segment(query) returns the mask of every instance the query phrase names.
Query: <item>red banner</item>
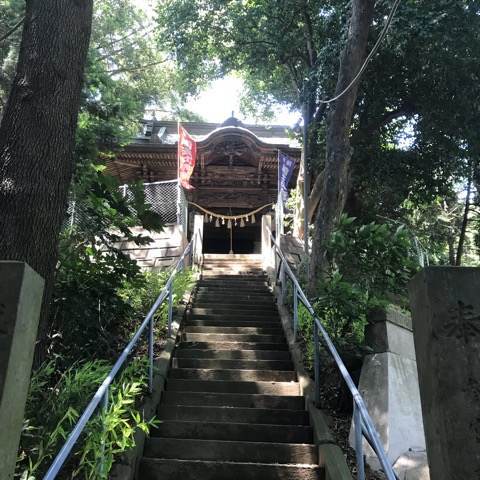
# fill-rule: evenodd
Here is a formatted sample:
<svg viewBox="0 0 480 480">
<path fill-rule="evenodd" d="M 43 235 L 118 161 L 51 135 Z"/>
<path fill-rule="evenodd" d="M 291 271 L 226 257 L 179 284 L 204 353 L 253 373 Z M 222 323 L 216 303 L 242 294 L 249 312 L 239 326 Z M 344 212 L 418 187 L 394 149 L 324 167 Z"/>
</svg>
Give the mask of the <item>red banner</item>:
<svg viewBox="0 0 480 480">
<path fill-rule="evenodd" d="M 196 143 L 193 139 L 183 127 L 179 125 L 178 135 L 179 133 L 178 146 L 178 163 L 180 183 L 184 188 L 189 190 L 195 188 L 188 182 L 194 170 L 196 159 Z"/>
</svg>

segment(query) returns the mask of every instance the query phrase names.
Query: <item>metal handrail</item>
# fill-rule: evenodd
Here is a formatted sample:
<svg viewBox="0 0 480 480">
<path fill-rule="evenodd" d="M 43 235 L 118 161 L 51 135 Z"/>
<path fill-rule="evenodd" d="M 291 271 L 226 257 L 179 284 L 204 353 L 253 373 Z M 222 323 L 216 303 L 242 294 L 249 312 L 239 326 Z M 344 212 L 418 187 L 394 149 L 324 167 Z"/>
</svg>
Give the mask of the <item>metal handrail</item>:
<svg viewBox="0 0 480 480">
<path fill-rule="evenodd" d="M 354 407 L 353 415 L 355 438 L 355 446 L 357 466 L 357 479 L 365 480 L 365 468 L 363 454 L 363 445 L 362 436 L 366 439 L 377 456 L 388 480 L 398 480 L 393 468 L 388 459 L 376 429 L 369 414 L 364 401 L 331 339 L 302 289 L 295 275 L 291 269 L 280 247 L 269 228 L 268 230 L 276 252 L 280 258 L 280 264 L 278 268 L 281 286 L 281 302 L 284 303 L 285 287 L 286 287 L 285 274 L 289 277 L 293 285 L 294 292 L 293 305 L 294 310 L 293 319 L 293 326 L 294 338 L 296 339 L 298 324 L 298 299 L 304 305 L 314 320 L 314 331 L 313 335 L 314 349 L 315 405 L 319 406 L 320 394 L 320 370 L 319 331 L 322 336 L 353 397 Z"/>
<path fill-rule="evenodd" d="M 148 325 L 149 327 L 148 335 L 149 377 L 148 381 L 150 393 L 153 387 L 153 379 L 154 315 L 164 301 L 168 296 L 168 335 L 170 338 L 172 329 L 173 283 L 176 275 L 184 269 L 185 259 L 189 254 L 191 264 L 199 264 L 195 254 L 195 244 L 198 235 L 196 232 L 171 271 L 168 281 L 132 338 L 124 349 L 112 368 L 92 398 L 59 452 L 50 466 L 42 480 L 54 480 L 67 459 L 79 437 L 101 401 L 104 409 L 108 407 L 108 403 L 109 387 L 122 366 L 126 361 L 133 348 Z"/>
</svg>

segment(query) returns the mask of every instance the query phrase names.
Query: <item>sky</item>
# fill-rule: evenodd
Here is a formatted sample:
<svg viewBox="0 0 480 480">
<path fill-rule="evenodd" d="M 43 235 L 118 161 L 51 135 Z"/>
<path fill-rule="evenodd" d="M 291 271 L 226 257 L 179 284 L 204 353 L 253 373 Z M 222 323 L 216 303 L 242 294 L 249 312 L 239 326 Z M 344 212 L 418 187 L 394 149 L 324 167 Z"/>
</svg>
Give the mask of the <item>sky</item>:
<svg viewBox="0 0 480 480">
<path fill-rule="evenodd" d="M 240 111 L 240 101 L 243 91 L 243 84 L 242 79 L 232 75 L 225 78 L 212 82 L 209 87 L 196 98 L 192 98 L 187 105 L 188 109 L 202 117 L 205 121 L 215 123 L 221 123 L 231 115 L 233 110 L 236 117 L 245 123 L 257 123 L 256 119 L 252 117 L 242 115 Z M 299 112 L 290 112 L 283 106 L 279 105 L 275 112 L 275 118 L 269 123 L 292 126 L 296 123 L 300 116 Z M 154 17 L 154 6 L 158 0 L 131 0 L 144 10 L 147 16 Z"/>
<path fill-rule="evenodd" d="M 220 123 L 231 116 L 233 110 L 235 116 L 245 123 L 257 123 L 255 118 L 242 115 L 240 111 L 240 101 L 243 91 L 243 79 L 233 76 L 228 77 L 212 82 L 209 88 L 202 92 L 198 98 L 194 98 L 187 104 L 187 108 L 195 113 L 199 114 L 205 121 L 216 123 Z M 276 108 L 274 120 L 269 123 L 291 126 L 295 124 L 299 117 L 299 112 L 291 112 L 283 106 L 280 105 Z"/>
</svg>

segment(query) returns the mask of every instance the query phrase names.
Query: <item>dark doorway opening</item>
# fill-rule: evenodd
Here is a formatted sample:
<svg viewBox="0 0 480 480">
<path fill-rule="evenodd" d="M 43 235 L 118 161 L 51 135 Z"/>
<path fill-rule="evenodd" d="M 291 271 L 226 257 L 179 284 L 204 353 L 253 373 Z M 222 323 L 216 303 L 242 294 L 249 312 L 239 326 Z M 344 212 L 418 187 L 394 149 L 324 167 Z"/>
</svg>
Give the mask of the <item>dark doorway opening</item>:
<svg viewBox="0 0 480 480">
<path fill-rule="evenodd" d="M 231 244 L 232 242 L 232 249 L 234 254 L 254 254 L 261 253 L 261 227 L 259 223 L 251 224 L 247 224 L 243 227 L 238 226 L 233 226 L 231 232 L 226 223 L 215 228 L 215 218 L 213 221 L 204 223 L 203 248 L 203 253 L 221 253 L 225 254 L 230 253 Z"/>
</svg>

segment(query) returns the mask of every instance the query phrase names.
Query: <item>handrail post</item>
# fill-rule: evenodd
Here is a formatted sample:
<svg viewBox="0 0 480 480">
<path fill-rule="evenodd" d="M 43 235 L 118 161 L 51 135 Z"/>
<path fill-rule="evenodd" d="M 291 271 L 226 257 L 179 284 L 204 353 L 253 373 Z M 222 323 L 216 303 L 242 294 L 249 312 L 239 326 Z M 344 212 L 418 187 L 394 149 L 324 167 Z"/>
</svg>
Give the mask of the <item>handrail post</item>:
<svg viewBox="0 0 480 480">
<path fill-rule="evenodd" d="M 172 294 L 173 292 L 173 288 L 172 284 L 169 285 L 168 302 L 168 335 L 169 339 L 171 337 L 172 329 L 172 318 L 173 298 Z"/>
<path fill-rule="evenodd" d="M 317 408 L 320 406 L 320 357 L 319 342 L 318 327 L 316 322 L 313 317 L 314 325 L 313 339 L 314 343 L 314 366 L 315 400 L 315 404 Z"/>
<path fill-rule="evenodd" d="M 293 330 L 294 340 L 295 342 L 297 338 L 298 322 L 298 291 L 297 286 L 294 281 L 293 306 Z"/>
<path fill-rule="evenodd" d="M 105 448 L 105 435 L 106 431 L 105 427 L 105 423 L 103 423 L 103 436 L 101 444 L 101 452 L 100 461 L 98 467 L 100 478 L 106 478 L 105 465 L 105 458 L 104 454 Z M 109 387 L 107 387 L 101 401 L 101 410 L 104 416 L 106 416 L 108 410 L 109 400 Z"/>
<path fill-rule="evenodd" d="M 191 257 L 191 262 L 192 268 L 195 264 L 196 266 L 196 247 L 197 237 L 197 233 L 195 232 L 193 236 L 192 242 Z"/>
<path fill-rule="evenodd" d="M 285 264 L 283 260 L 281 260 L 280 269 L 280 276 L 279 280 L 281 284 L 281 304 L 284 305 L 285 303 L 285 290 L 286 292 L 285 283 Z"/>
<path fill-rule="evenodd" d="M 153 371 L 154 367 L 153 363 L 154 351 L 154 315 L 152 315 L 149 324 L 148 356 L 149 368 L 149 375 L 148 380 L 149 392 L 152 393 L 153 391 Z"/>
<path fill-rule="evenodd" d="M 357 472 L 357 476 L 358 480 L 365 480 L 365 469 L 363 453 L 362 423 L 361 415 L 360 411 L 357 406 L 356 402 L 354 400 L 353 405 L 354 433 L 355 437 L 355 448 L 356 456 Z"/>
</svg>

